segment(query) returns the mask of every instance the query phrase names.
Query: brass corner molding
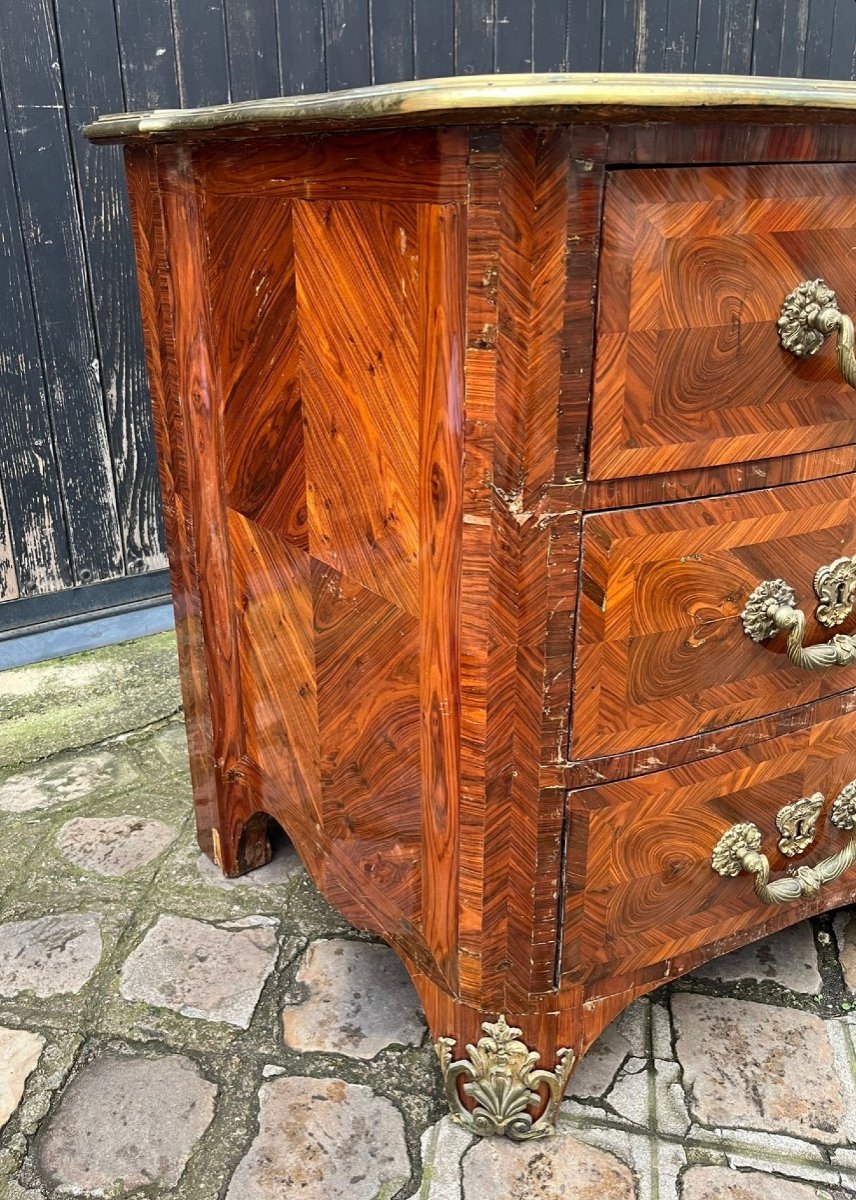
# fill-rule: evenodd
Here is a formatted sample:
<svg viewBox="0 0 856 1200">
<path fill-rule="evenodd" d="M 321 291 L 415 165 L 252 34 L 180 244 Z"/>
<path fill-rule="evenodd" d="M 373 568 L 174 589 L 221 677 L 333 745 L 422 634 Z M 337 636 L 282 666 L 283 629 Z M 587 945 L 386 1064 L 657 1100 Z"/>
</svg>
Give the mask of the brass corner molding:
<svg viewBox="0 0 856 1200">
<path fill-rule="evenodd" d="M 312 95 L 294 95 L 190 109 L 170 109 L 103 115 L 83 128 L 83 135 L 94 142 L 201 135 L 247 136 L 259 131 L 289 133 L 306 129 L 380 127 L 387 124 L 466 123 L 480 116 L 524 120 L 539 108 L 554 117 L 595 110 L 650 110 L 654 115 L 664 110 L 715 117 L 718 109 L 794 111 L 817 110 L 850 114 L 856 106 L 856 86 L 850 82 L 754 76 L 588 72 L 472 75 L 400 82 Z"/>
<path fill-rule="evenodd" d="M 467 1044 L 468 1059 L 452 1060 L 452 1048 L 457 1044 L 454 1038 L 441 1037 L 434 1045 L 444 1079 L 446 1093 L 453 1120 L 471 1132 L 481 1136 L 503 1136 L 515 1141 L 531 1140 L 552 1135 L 563 1093 L 575 1061 L 574 1053 L 566 1048 L 558 1049 L 556 1068 L 552 1071 L 536 1067 L 541 1054 L 528 1048 L 520 1038 L 522 1030 L 508 1024 L 503 1014 L 495 1023 L 485 1022 L 482 1026 L 485 1035 L 475 1046 Z M 463 1104 L 458 1087 L 458 1079 L 465 1079 L 461 1090 L 476 1104 L 472 1111 Z M 545 1111 L 535 1120 L 531 1111 L 543 1103 L 542 1086 L 548 1090 Z"/>
</svg>

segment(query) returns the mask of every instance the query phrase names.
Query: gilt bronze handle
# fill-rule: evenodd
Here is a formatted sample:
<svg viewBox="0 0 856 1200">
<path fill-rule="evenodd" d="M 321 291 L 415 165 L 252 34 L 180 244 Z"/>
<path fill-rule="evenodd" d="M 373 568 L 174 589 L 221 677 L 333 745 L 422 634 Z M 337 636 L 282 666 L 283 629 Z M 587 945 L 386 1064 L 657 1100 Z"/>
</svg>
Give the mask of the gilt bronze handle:
<svg viewBox="0 0 856 1200">
<path fill-rule="evenodd" d="M 761 581 L 751 594 L 741 615 L 745 632 L 756 644 L 766 640 L 780 631 L 786 631 L 788 656 L 793 665 L 806 670 L 818 670 L 836 666 L 847 666 L 856 662 L 856 635 L 835 634 L 826 642 L 807 647 L 803 645 L 806 620 L 804 612 L 797 608 L 794 590 L 782 579 Z M 824 624 L 839 623 L 849 611 L 853 594 L 849 593 L 846 607 L 842 602 L 835 605 L 824 600 L 818 611 L 818 617 Z M 840 562 L 853 562 L 849 560 L 838 560 L 829 567 L 821 568 L 815 576 L 816 589 L 823 572 L 828 572 Z"/>
<path fill-rule="evenodd" d="M 820 349 L 826 337 L 834 331 L 838 333 L 836 351 L 839 371 L 849 386 L 856 388 L 856 355 L 854 351 L 854 326 L 851 318 L 839 310 L 835 293 L 821 278 L 800 283 L 786 298 L 776 324 L 783 348 L 800 357 L 812 356 Z"/>
<path fill-rule="evenodd" d="M 835 827 L 852 832 L 850 838 L 841 850 L 813 866 L 802 865 L 792 869 L 792 873 L 770 882 L 770 861 L 760 850 L 762 836 L 757 826 L 750 822 L 737 823 L 726 830 L 715 846 L 712 855 L 712 868 L 721 875 L 734 877 L 744 872 L 752 874 L 754 891 L 763 904 L 770 905 L 814 898 L 823 886 L 839 878 L 856 859 L 856 781 L 847 784 L 833 803 L 830 818 Z M 817 793 L 808 800 L 822 803 L 822 795 Z"/>
</svg>

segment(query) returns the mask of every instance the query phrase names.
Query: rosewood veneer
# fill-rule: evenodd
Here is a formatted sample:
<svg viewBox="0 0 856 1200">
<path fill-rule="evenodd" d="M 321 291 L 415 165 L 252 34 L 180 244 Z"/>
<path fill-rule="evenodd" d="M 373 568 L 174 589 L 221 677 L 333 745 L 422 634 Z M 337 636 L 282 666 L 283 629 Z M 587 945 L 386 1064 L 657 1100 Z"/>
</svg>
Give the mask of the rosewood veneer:
<svg viewBox="0 0 856 1200">
<path fill-rule="evenodd" d="M 731 78 L 533 75 L 433 81 L 192 111 L 104 117 L 85 131 L 90 138 L 125 143 L 200 843 L 230 876 L 265 862 L 270 818 L 288 832 L 318 888 L 354 924 L 382 935 L 407 964 L 426 1011 L 456 1117 L 479 1131 L 527 1138 L 548 1132 L 572 1064 L 630 1000 L 711 957 L 854 898 L 856 781 L 856 401 L 851 312 L 856 302 L 856 86 L 845 84 Z"/>
</svg>

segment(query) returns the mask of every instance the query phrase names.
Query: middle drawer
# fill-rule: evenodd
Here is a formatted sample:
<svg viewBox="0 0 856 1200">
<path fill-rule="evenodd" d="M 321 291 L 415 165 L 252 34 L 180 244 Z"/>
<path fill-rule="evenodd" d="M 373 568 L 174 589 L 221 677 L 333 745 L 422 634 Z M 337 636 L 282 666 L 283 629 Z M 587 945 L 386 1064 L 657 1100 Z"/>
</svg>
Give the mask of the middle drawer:
<svg viewBox="0 0 856 1200">
<path fill-rule="evenodd" d="M 620 753 L 686 737 L 808 703 L 820 697 L 856 687 L 856 665 L 833 665 L 814 670 L 792 663 L 784 632 L 755 643 L 744 631 L 743 611 L 754 590 L 764 581 L 785 581 L 795 596 L 795 606 L 806 614 L 804 646 L 827 642 L 836 635 L 856 632 L 856 615 L 850 611 L 847 570 L 841 565 L 816 593 L 817 570 L 856 554 L 856 516 L 853 475 L 737 495 L 593 514 L 584 518 L 581 590 L 577 628 L 574 705 L 570 753 L 574 760 Z M 823 624 L 824 597 L 837 608 L 835 625 Z"/>
</svg>

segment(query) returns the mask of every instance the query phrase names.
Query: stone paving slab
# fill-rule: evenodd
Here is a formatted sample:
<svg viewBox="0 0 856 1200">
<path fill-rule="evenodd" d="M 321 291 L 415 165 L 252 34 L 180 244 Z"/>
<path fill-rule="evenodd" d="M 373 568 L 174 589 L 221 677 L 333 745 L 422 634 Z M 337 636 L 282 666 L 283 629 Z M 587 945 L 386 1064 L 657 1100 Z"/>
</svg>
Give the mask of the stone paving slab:
<svg viewBox="0 0 856 1200">
<path fill-rule="evenodd" d="M 22 1098 L 26 1081 L 36 1066 L 45 1044 L 45 1038 L 41 1035 L 27 1030 L 11 1029 L 0 1027 L 0 1128 L 5 1125 L 9 1118 L 16 1110 Z"/>
<path fill-rule="evenodd" d="M 103 948 L 99 914 L 90 912 L 76 913 L 71 912 L 45 916 L 31 920 L 0 924 L 0 996 L 11 999 L 25 993 L 40 998 L 61 994 L 77 994 L 93 975 L 100 961 Z"/>
<path fill-rule="evenodd" d="M 66 822 L 60 830 L 56 840 L 57 849 L 68 861 L 82 870 L 110 877 L 121 877 L 150 864 L 159 857 L 177 836 L 177 830 L 163 822 L 131 815 L 112 817 L 76 817 Z"/>
<path fill-rule="evenodd" d="M 774 936 L 754 943 L 695 968 L 693 977 L 726 982 L 745 980 L 774 982 L 791 992 L 813 994 L 821 990 L 822 984 L 812 928 L 809 923 L 803 922 L 782 930 Z"/>
<path fill-rule="evenodd" d="M 420 1006 L 410 978 L 397 956 L 386 946 L 361 941 L 341 939 L 323 939 L 311 943 L 301 961 L 295 981 L 306 993 L 306 999 L 287 1006 L 283 1011 L 283 1032 L 286 1046 L 296 1050 L 337 1053 L 368 1060 L 390 1045 L 417 1045 L 426 1032 Z"/>
<path fill-rule="evenodd" d="M 565 1200 L 572 1195 L 577 1200 L 636 1200 L 637 1191 L 632 1171 L 616 1155 L 581 1142 L 565 1132 L 545 1141 L 516 1145 L 504 1139 L 480 1138 L 463 1157 L 463 1197 L 484 1200 L 504 1200 L 508 1197 L 532 1196 L 544 1200 Z"/>
<path fill-rule="evenodd" d="M 812 1185 L 774 1178 L 769 1175 L 754 1171 L 738 1171 L 729 1168 L 693 1166 L 685 1174 L 682 1181 L 682 1200 L 818 1200 L 820 1193 Z"/>
<path fill-rule="evenodd" d="M 413 987 L 394 955 L 375 939 L 352 930 L 318 894 L 286 839 L 277 841 L 271 865 L 236 882 L 223 879 L 195 845 L 184 727 L 173 714 L 179 700 L 172 635 L 5 674 L 11 685 L 0 705 L 0 881 L 0 1200 L 60 1200 L 75 1195 L 132 1200 L 361 1200 L 737 1200 L 845 1200 L 856 1195 L 856 909 L 804 923 L 707 965 L 625 1010 L 602 1035 L 574 1076 L 554 1140 L 521 1146 L 473 1138 L 446 1117 L 441 1085 Z"/>
<path fill-rule="evenodd" d="M 266 979 L 273 969 L 277 951 L 275 918 L 259 915 L 219 924 L 164 913 L 127 958 L 121 973 L 120 992 L 125 999 L 171 1009 L 184 1016 L 248 1028 Z"/>
<path fill-rule="evenodd" d="M 411 1175 L 402 1116 L 388 1100 L 375 1094 L 367 1087 L 332 1078 L 282 1077 L 264 1084 L 260 1091 L 259 1131 L 231 1180 L 225 1200 L 268 1200 L 272 1197 L 300 1196 L 302 1200 L 384 1200 L 395 1195 Z"/>
<path fill-rule="evenodd" d="M 85 1064 L 66 1090 L 56 1111 L 50 1116 L 36 1148 L 37 1171 L 45 1186 L 84 1194 L 125 1193 L 147 1185 L 177 1186 L 194 1146 L 212 1120 L 217 1089 L 190 1060 L 182 1056 L 144 1057 L 105 1055 Z"/>
<path fill-rule="evenodd" d="M 839 1077 L 826 1023 L 818 1016 L 795 1009 L 773 1007 L 735 999 L 683 994 L 673 997 L 672 1006 L 678 1034 L 677 1053 L 691 1097 L 690 1106 L 700 1124 L 710 1127 L 732 1126 L 772 1131 L 823 1143 L 842 1144 L 855 1125 L 848 1092 Z"/>
</svg>

